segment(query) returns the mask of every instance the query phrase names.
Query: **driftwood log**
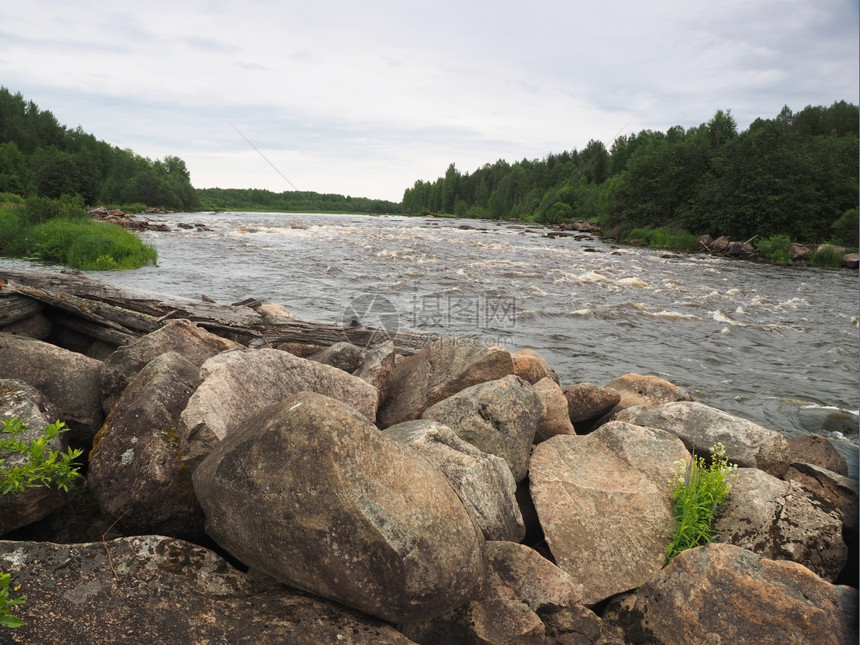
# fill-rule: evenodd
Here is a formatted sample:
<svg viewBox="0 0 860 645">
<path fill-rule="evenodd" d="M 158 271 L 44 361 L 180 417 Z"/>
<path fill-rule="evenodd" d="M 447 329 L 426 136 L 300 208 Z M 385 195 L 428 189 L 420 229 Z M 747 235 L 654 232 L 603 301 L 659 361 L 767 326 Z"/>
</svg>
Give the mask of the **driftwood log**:
<svg viewBox="0 0 860 645">
<path fill-rule="evenodd" d="M 115 286 L 86 276 L 79 272 L 63 272 L 57 273 L 0 269 L 0 331 L 7 326 L 41 313 L 55 323 L 91 338 L 116 346 L 124 345 L 158 328 L 167 320 L 177 318 L 188 319 L 211 332 L 247 346 L 265 346 L 280 343 L 298 343 L 327 346 L 345 340 L 361 346 L 369 346 L 384 340 L 392 340 L 398 353 L 406 355 L 413 354 L 431 341 L 431 337 L 413 332 L 378 329 L 355 324 L 346 328 L 338 324 L 264 315 L 251 308 L 261 301 L 251 298 L 235 305 L 225 305 L 207 301 L 169 296 L 136 289 Z"/>
</svg>

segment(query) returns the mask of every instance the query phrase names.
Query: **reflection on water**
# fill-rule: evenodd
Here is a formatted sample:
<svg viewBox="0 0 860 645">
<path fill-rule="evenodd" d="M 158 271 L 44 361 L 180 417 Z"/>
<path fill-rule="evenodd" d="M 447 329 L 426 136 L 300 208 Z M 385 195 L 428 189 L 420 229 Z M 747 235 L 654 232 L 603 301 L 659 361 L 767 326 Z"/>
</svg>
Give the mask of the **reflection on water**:
<svg viewBox="0 0 860 645">
<path fill-rule="evenodd" d="M 548 357 L 564 384 L 585 381 L 602 384 L 625 372 L 653 373 L 689 389 L 696 399 L 789 434 L 816 432 L 857 440 L 857 415 L 858 399 L 858 293 L 856 272 L 776 267 L 710 257 L 611 245 L 583 236 L 546 238 L 540 228 L 493 223 L 443 219 L 341 215 L 200 213 L 153 217 L 175 229 L 170 233 L 143 233 L 144 239 L 158 248 L 160 266 L 119 273 L 92 272 L 94 276 L 119 284 L 194 298 L 204 294 L 224 304 L 252 297 L 287 305 L 298 317 L 340 322 L 350 300 L 367 293 L 385 296 L 398 310 L 400 326 L 430 333 L 470 335 L 514 349 L 532 347 Z M 203 222 L 210 230 L 176 228 L 179 222 Z"/>
</svg>

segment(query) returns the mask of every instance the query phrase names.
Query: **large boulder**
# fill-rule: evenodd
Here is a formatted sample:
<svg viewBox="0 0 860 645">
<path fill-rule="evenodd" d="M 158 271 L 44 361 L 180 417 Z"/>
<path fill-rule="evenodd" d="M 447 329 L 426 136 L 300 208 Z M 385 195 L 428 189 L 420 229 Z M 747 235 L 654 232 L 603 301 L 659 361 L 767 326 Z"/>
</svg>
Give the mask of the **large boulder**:
<svg viewBox="0 0 860 645">
<path fill-rule="evenodd" d="M 396 352 L 392 341 L 385 341 L 366 350 L 363 362 L 353 375 L 366 381 L 372 385 L 378 390 L 380 403 L 384 400 L 390 387 L 395 367 Z"/>
<path fill-rule="evenodd" d="M 355 372 L 364 363 L 364 353 L 360 348 L 348 342 L 337 342 L 310 356 L 309 359 L 317 362 L 335 367 L 349 373 Z"/>
<path fill-rule="evenodd" d="M 450 427 L 461 438 L 483 451 L 503 458 L 510 468 L 516 481 L 524 480 L 528 472 L 528 461 L 538 422 L 545 413 L 543 404 L 532 386 L 518 376 L 510 375 L 503 378 L 471 386 L 424 410 L 423 418 L 437 421 Z"/>
<path fill-rule="evenodd" d="M 539 420 L 536 429 L 534 442 L 540 442 L 558 434 L 577 434 L 569 417 L 567 400 L 561 388 L 557 382 L 548 377 L 545 377 L 534 384 L 534 389 L 544 406 L 544 413 Z"/>
<path fill-rule="evenodd" d="M 530 485 L 532 498 L 548 545 L 557 564 L 583 586 L 583 602 L 590 606 L 610 596 L 636 587 L 660 570 L 665 562 L 665 550 L 673 523 L 672 488 L 667 483 L 667 474 L 672 472 L 674 461 L 688 461 L 689 455 L 680 439 L 664 431 L 612 421 L 591 434 L 582 436 L 559 435 L 535 446 L 530 465 Z"/>
<path fill-rule="evenodd" d="M 0 379 L 0 419 L 18 418 L 28 429 L 18 438 L 26 442 L 36 440 L 46 427 L 59 419 L 56 409 L 38 390 L 22 381 L 10 379 Z M 52 488 L 41 487 L 28 489 L 14 494 L 0 495 L 0 535 L 42 519 L 65 504 L 68 496 L 66 492 Z M 3 468 L 12 468 L 23 465 L 30 460 L 27 456 L 0 450 Z M 46 449 L 59 452 L 68 449 L 68 433 L 63 433 L 47 442 Z"/>
<path fill-rule="evenodd" d="M 732 483 L 730 492 L 714 524 L 717 540 L 745 548 L 767 558 L 791 560 L 802 564 L 828 581 L 834 582 L 847 562 L 847 548 L 842 538 L 842 524 L 835 513 L 831 514 L 818 507 L 801 486 L 780 480 L 758 469 L 740 468 Z"/>
<path fill-rule="evenodd" d="M 211 448 L 240 426 L 247 417 L 276 402 L 302 391 L 317 392 L 344 402 L 371 420 L 375 418 L 378 401 L 378 391 L 367 382 L 333 367 L 297 357 L 285 351 L 269 349 L 224 352 L 211 358 L 201 366 L 201 375 L 204 380 L 191 397 L 181 416 L 180 433 L 188 459 L 208 453 Z"/>
<path fill-rule="evenodd" d="M 755 643 L 759 645 L 842 645 L 857 641 L 857 590 L 846 586 L 834 586 L 804 567 L 793 562 L 773 561 L 736 546 L 724 544 L 710 544 L 682 552 L 668 566 L 642 585 L 635 597 L 635 604 L 625 617 L 628 642 L 687 645 L 691 643 Z"/>
<path fill-rule="evenodd" d="M 69 426 L 72 436 L 83 441 L 91 441 L 102 420 L 102 409 L 99 388 L 99 373 L 101 362 L 77 353 L 40 341 L 25 337 L 0 333 L 0 378 L 21 380 L 36 388 L 55 406 L 61 420 Z"/>
<path fill-rule="evenodd" d="M 543 378 L 549 378 L 558 384 L 559 379 L 557 374 L 546 359 L 536 351 L 529 349 L 521 349 L 511 354 L 513 364 L 514 374 L 522 378 L 531 384 L 535 384 Z"/>
<path fill-rule="evenodd" d="M 682 401 L 692 401 L 692 396 L 684 389 L 664 379 L 650 375 L 642 375 L 634 373 L 627 373 L 610 381 L 604 387 L 617 391 L 621 396 L 620 402 L 610 411 L 617 412 L 623 409 L 642 405 L 648 408 L 653 408 L 669 402 Z"/>
<path fill-rule="evenodd" d="M 389 391 L 379 410 L 379 424 L 384 428 L 401 422 L 420 418 L 425 410 L 436 403 L 473 385 L 502 378 L 513 373 L 513 363 L 509 351 L 495 345 L 487 345 L 472 339 L 458 337 L 442 338 L 403 360 L 396 368 Z"/>
<path fill-rule="evenodd" d="M 77 544 L 0 541 L 0 569 L 11 573 L 16 590 L 10 597 L 26 596 L 26 602 L 13 608 L 13 614 L 25 620 L 25 626 L 0 634 L 3 643 L 112 645 L 118 643 L 246 643 L 312 645 L 323 643 L 348 643 L 354 645 L 407 645 L 412 642 L 385 623 L 345 608 L 242 573 L 211 551 L 181 540 L 159 536 L 144 536 Z"/>
<path fill-rule="evenodd" d="M 689 450 L 701 455 L 707 455 L 711 447 L 719 442 L 723 443 L 727 459 L 741 467 L 758 468 L 778 477 L 782 476 L 788 468 L 788 442 L 782 434 L 699 402 L 673 402 L 648 410 L 637 412 L 626 419 L 629 423 L 663 429 L 679 437 Z"/>
<path fill-rule="evenodd" d="M 833 445 L 827 437 L 820 435 L 799 435 L 787 438 L 789 454 L 789 462 L 794 463 L 801 463 L 814 465 L 834 472 L 844 476 L 848 475 L 847 463 L 845 458 Z"/>
<path fill-rule="evenodd" d="M 103 514 L 131 532 L 184 536 L 193 536 L 202 533 L 203 516 L 191 484 L 191 467 L 184 458 L 178 430 L 180 416 L 192 394 L 201 382 L 198 367 L 178 353 L 168 352 L 158 356 L 133 376 L 97 435 L 90 456 L 88 484 Z"/>
<path fill-rule="evenodd" d="M 855 535 L 858 531 L 858 512 L 860 505 L 857 498 L 860 491 L 857 480 L 812 464 L 794 462 L 784 476 L 787 481 L 795 482 L 814 495 L 833 507 L 843 524 L 843 529 Z"/>
<path fill-rule="evenodd" d="M 621 394 L 616 390 L 599 386 L 588 382 L 583 382 L 564 387 L 563 391 L 568 404 L 568 413 L 572 423 L 577 424 L 601 417 L 621 402 Z"/>
<path fill-rule="evenodd" d="M 143 336 L 135 341 L 118 349 L 105 359 L 101 367 L 100 384 L 105 414 L 109 412 L 127 385 L 131 377 L 156 357 L 167 352 L 179 353 L 196 366 L 200 366 L 209 358 L 223 351 L 240 348 L 239 344 L 211 333 L 191 322 L 184 319 L 170 320 L 161 328 Z"/>
<path fill-rule="evenodd" d="M 570 576 L 527 546 L 510 542 L 488 542 L 489 567 L 488 588 L 481 598 L 472 601 L 461 608 L 431 620 L 401 626 L 401 631 L 414 641 L 423 645 L 459 645 L 464 642 L 490 645 L 512 643 L 551 645 L 583 645 L 597 642 L 601 634 L 601 619 L 581 604 L 581 590 Z"/>
<path fill-rule="evenodd" d="M 394 425 L 386 429 L 385 433 L 407 444 L 438 467 L 451 484 L 487 540 L 503 540 L 518 542 L 525 537 L 525 528 L 516 497 L 516 484 L 509 468 L 503 459 L 482 451 L 460 438 L 448 427 L 438 422 L 427 420 L 416 420 Z"/>
<path fill-rule="evenodd" d="M 194 488 L 206 515 L 206 531 L 215 541 L 245 564 L 289 584 L 395 623 L 431 618 L 466 602 L 481 590 L 486 572 L 484 539 L 452 487 L 439 470 L 407 446 L 379 431 L 368 419 L 344 403 L 316 393 L 303 392 L 269 407 L 244 422 L 242 430 L 231 434 L 200 464 L 193 476 Z"/>
</svg>

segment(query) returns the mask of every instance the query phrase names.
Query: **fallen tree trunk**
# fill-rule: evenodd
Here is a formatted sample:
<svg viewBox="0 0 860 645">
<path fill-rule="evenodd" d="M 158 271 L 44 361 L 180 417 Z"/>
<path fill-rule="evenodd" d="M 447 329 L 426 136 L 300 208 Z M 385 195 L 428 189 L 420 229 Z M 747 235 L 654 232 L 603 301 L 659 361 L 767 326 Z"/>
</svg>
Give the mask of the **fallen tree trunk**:
<svg viewBox="0 0 860 645">
<path fill-rule="evenodd" d="M 157 329 L 167 320 L 177 318 L 188 319 L 211 332 L 249 346 L 263 346 L 286 342 L 328 346 L 341 341 L 348 341 L 360 346 L 370 346 L 384 340 L 392 340 L 398 353 L 413 354 L 431 341 L 431 337 L 416 333 L 365 327 L 359 324 L 345 328 L 338 324 L 262 315 L 247 305 L 228 305 L 158 294 L 136 289 L 115 286 L 86 276 L 79 272 L 56 273 L 0 269 L 0 329 L 40 312 L 61 325 L 97 340 L 119 346 Z M 256 299 L 248 299 L 249 304 L 259 304 Z"/>
</svg>

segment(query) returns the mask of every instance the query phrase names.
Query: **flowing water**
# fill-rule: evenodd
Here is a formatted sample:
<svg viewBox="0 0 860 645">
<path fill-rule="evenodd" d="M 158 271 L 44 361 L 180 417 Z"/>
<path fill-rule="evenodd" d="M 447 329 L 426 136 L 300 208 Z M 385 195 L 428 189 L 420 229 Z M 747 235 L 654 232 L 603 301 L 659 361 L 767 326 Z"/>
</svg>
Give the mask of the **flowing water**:
<svg viewBox="0 0 860 645">
<path fill-rule="evenodd" d="M 117 284 L 195 299 L 205 295 L 225 304 L 253 297 L 287 306 L 300 318 L 339 322 L 357 317 L 367 326 L 384 325 L 439 335 L 467 335 L 515 349 L 532 348 L 544 355 L 558 372 L 562 385 L 584 381 L 602 384 L 626 372 L 658 375 L 688 389 L 699 400 L 790 435 L 825 433 L 846 456 L 856 477 L 858 414 L 858 287 L 857 272 L 771 266 L 721 258 L 612 245 L 587 236 L 547 238 L 545 229 L 514 224 L 451 219 L 302 214 L 195 213 L 151 217 L 168 225 L 173 232 L 143 232 L 142 237 L 157 248 L 160 265 L 127 272 L 90 272 L 95 277 Z M 182 229 L 177 224 L 206 225 Z"/>
</svg>

